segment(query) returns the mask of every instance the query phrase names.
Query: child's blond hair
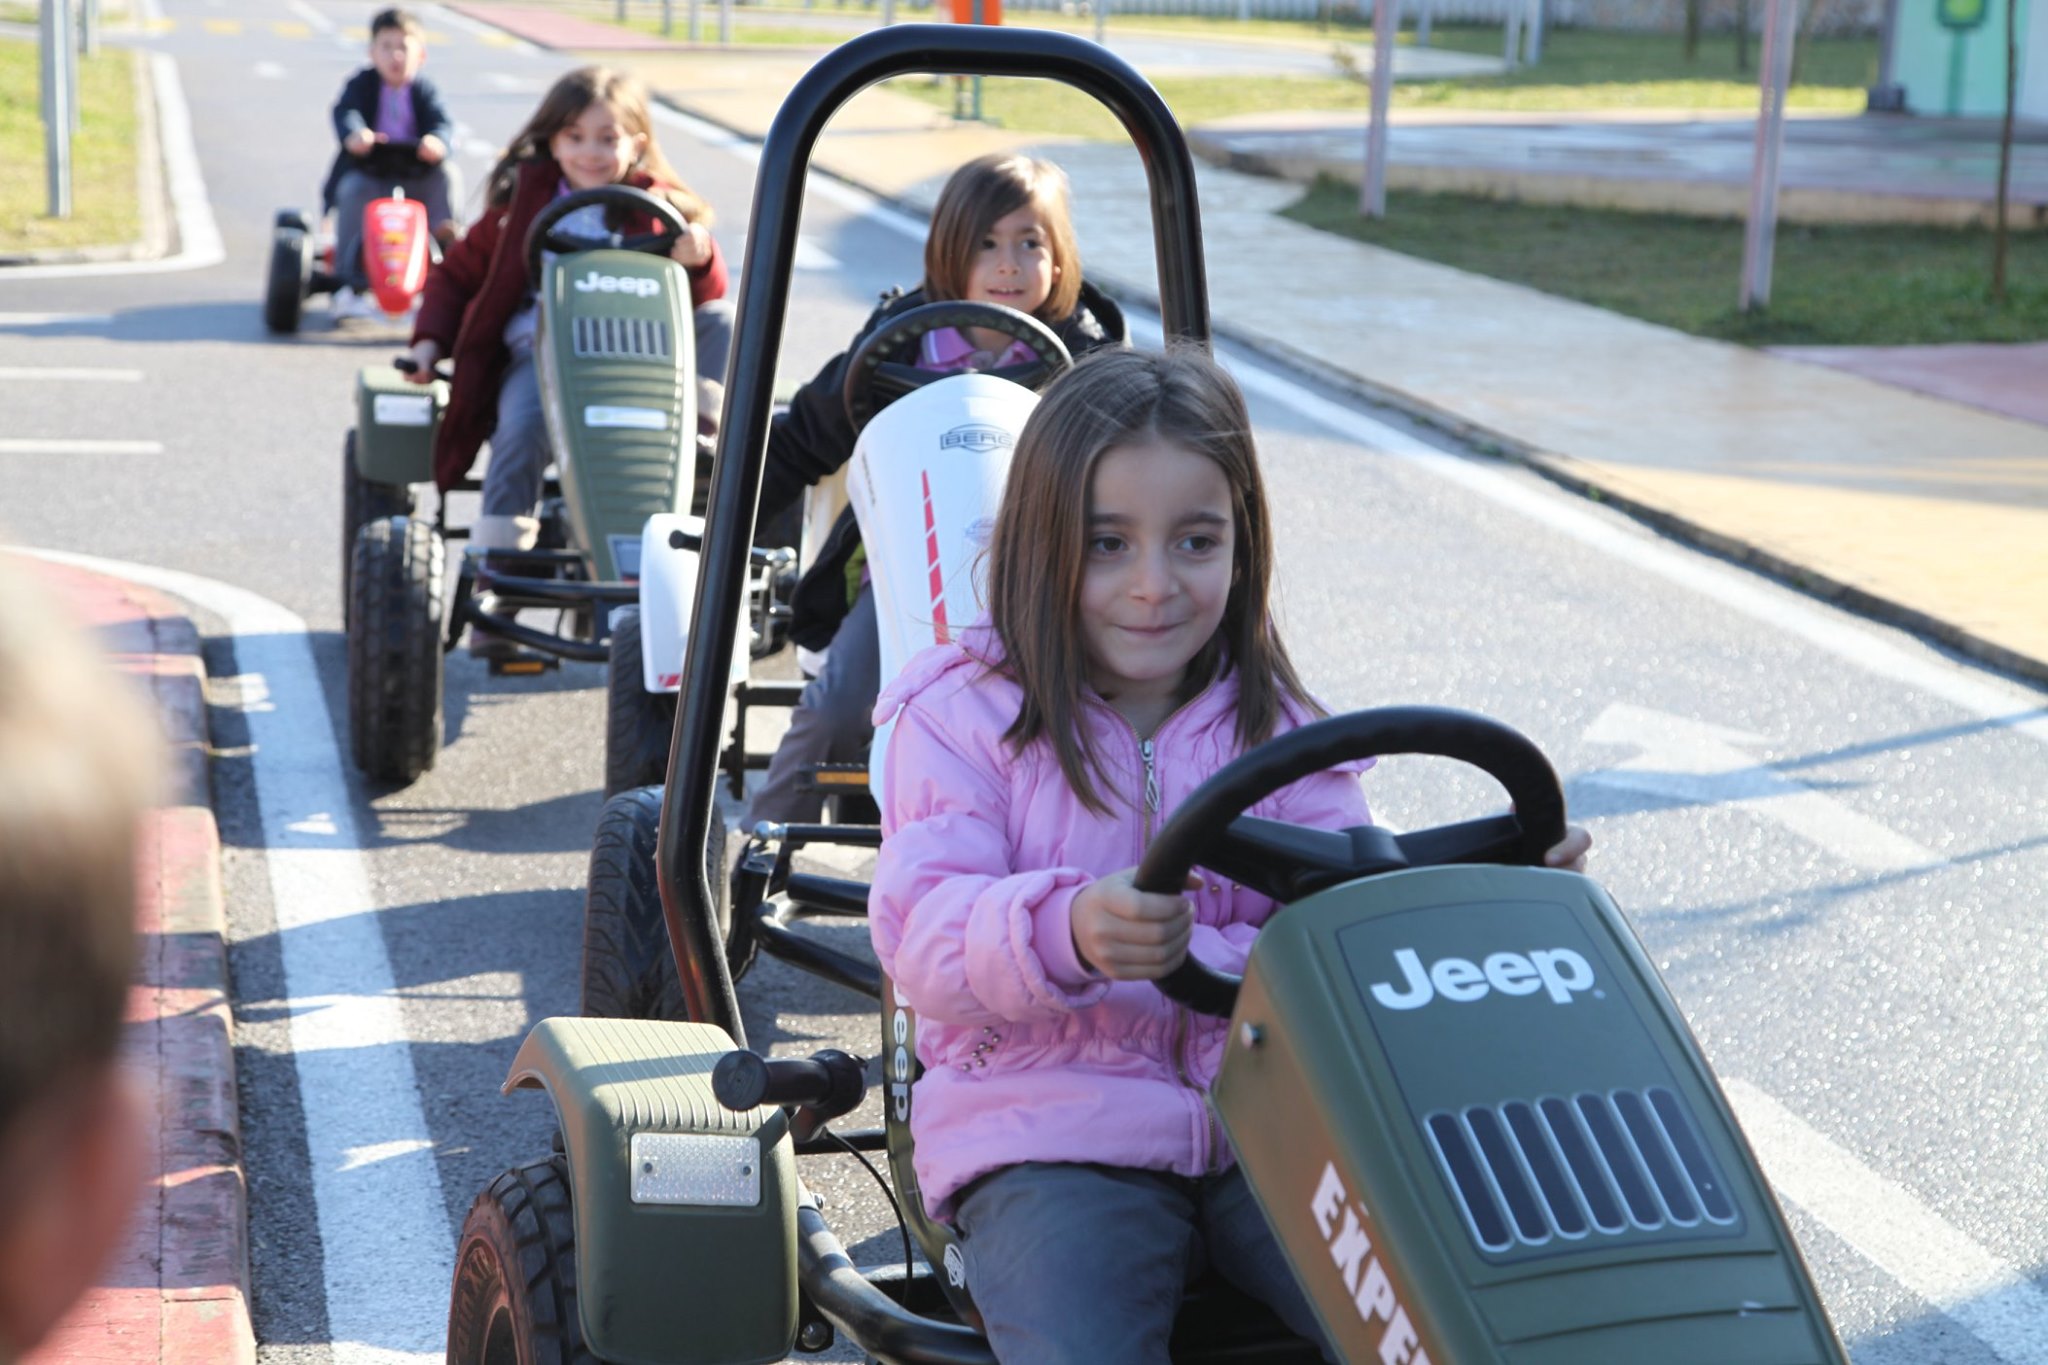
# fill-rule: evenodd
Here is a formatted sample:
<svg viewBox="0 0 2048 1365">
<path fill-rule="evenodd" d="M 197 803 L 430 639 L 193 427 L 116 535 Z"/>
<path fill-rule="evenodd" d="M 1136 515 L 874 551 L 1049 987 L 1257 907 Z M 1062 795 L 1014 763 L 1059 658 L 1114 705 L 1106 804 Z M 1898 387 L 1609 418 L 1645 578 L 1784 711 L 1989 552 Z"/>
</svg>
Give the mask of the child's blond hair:
<svg viewBox="0 0 2048 1365">
<path fill-rule="evenodd" d="M 151 803 L 161 770 L 160 735 L 134 696 L 72 625 L 51 609 L 20 562 L 0 554 L 0 998 L 7 1016 L 0 1030 L 0 1155 L 18 1122 L 75 1076 L 109 1066 L 116 1053 L 135 956 L 136 836 L 140 817 Z"/>
</svg>

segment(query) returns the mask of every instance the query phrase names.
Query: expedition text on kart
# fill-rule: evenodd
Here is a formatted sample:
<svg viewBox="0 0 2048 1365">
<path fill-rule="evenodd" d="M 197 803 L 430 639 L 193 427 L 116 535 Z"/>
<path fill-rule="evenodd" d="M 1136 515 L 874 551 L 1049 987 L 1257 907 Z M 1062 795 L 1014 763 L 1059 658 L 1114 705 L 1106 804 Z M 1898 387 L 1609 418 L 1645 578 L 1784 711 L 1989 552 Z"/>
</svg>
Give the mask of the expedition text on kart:
<svg viewBox="0 0 2048 1365">
<path fill-rule="evenodd" d="M 1191 1009 L 1230 1016 L 1229 1043 L 1210 1100 L 1334 1348 L 1345 1361 L 1451 1365 L 1760 1360 L 1847 1364 L 1791 1237 L 1703 1057 L 1617 908 L 1590 879 L 1537 866 L 1563 830 L 1563 794 L 1543 754 L 1512 730 L 1465 713 L 1411 707 L 1345 715 L 1297 729 L 1229 764 L 1180 804 L 1150 845 L 1137 885 L 1172 891 L 1197 861 L 1282 903 L 1254 944 L 1241 982 L 1189 963 L 1161 986 Z M 825 1350 L 842 1332 L 872 1360 L 992 1363 L 949 1229 L 926 1218 L 910 1162 L 909 1120 L 918 1085 L 917 1022 L 872 964 L 801 949 L 770 898 L 731 929 L 876 998 L 888 1094 L 882 1130 L 835 1131 L 866 1093 L 869 1063 L 836 1051 L 774 1062 L 748 1051 L 706 850 L 766 441 L 772 373 L 794 255 L 803 168 L 831 112 L 866 85 L 915 71 L 1056 77 L 1095 95 L 1130 129 L 1150 179 L 1165 333 L 1205 345 L 1209 332 L 1192 164 L 1158 94 L 1113 54 L 1058 32 L 899 26 L 856 37 L 824 58 L 792 89 L 762 151 L 719 463 L 710 482 L 697 600 L 656 833 L 656 871 L 684 1021 L 548 1018 L 527 1036 L 507 1085 L 545 1089 L 562 1126 L 559 1152 L 506 1172 L 477 1198 L 461 1235 L 448 1323 L 450 1362 L 600 1361 L 728 1365 Z M 1329 833 L 1244 816 L 1269 791 L 1358 757 L 1410 752 L 1473 763 L 1503 785 L 1514 813 L 1396 836 L 1373 826 Z M 845 1150 L 888 1152 L 899 1207 L 926 1264 L 855 1266 L 803 1186 L 798 1158 Z M 1170 1347 L 1179 1361 L 1310 1361 L 1318 1354 L 1245 1296 L 1205 1281 L 1189 1295 Z M 806 840 L 876 841 L 876 830 L 783 829 L 783 850 L 749 866 L 787 906 L 864 914 L 865 887 L 789 871 L 787 845 Z M 934 615 L 946 587 L 913 574 L 887 582 L 885 531 L 877 531 L 876 593 L 893 615 Z M 928 552 L 935 577 L 969 543 L 938 544 L 934 515 Z M 920 394 L 939 402 L 947 386 L 1006 386 L 991 376 L 953 376 Z M 1427 963 L 1438 999 L 1416 1001 L 1408 962 Z"/>
</svg>

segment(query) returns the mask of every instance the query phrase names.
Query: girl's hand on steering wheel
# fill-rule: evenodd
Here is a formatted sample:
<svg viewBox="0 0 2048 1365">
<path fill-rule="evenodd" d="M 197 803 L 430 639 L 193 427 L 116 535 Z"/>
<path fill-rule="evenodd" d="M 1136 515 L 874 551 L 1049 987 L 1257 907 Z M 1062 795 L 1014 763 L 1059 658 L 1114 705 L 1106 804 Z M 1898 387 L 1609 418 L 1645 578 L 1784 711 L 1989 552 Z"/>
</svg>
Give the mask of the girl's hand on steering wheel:
<svg viewBox="0 0 2048 1365">
<path fill-rule="evenodd" d="M 1545 853 L 1545 866 L 1584 874 L 1588 852 L 1592 844 L 1590 833 L 1582 827 L 1568 824 L 1564 839 Z"/>
<path fill-rule="evenodd" d="M 1114 980 L 1147 980 L 1162 977 L 1179 965 L 1186 956 L 1193 925 L 1192 906 L 1185 896 L 1140 892 L 1134 887 L 1135 868 L 1121 871 L 1091 883 L 1076 896 L 1069 911 L 1073 943 L 1085 967 Z M 1190 872 L 1186 884 L 1189 891 L 1199 887 L 1201 879 Z"/>
<path fill-rule="evenodd" d="M 669 253 L 671 259 L 689 269 L 705 264 L 711 257 L 712 241 L 710 231 L 698 223 L 689 223 L 687 232 L 679 237 Z"/>
</svg>

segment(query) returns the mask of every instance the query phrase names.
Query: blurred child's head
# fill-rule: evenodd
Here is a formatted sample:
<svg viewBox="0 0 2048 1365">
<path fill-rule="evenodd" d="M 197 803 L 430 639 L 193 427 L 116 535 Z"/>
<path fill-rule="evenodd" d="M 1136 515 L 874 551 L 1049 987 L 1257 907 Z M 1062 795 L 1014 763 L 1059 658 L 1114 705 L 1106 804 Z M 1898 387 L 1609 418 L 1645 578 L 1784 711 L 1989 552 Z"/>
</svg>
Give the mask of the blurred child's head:
<svg viewBox="0 0 2048 1365">
<path fill-rule="evenodd" d="M 1270 737 L 1285 695 L 1311 705 L 1271 621 L 1272 529 L 1246 405 L 1236 383 L 1202 350 L 1190 346 L 1167 351 L 1107 350 L 1092 354 L 1050 385 L 1019 436 L 991 543 L 988 586 L 991 615 L 1026 701 L 1009 736 L 1019 747 L 1043 734 L 1052 743 L 1072 786 L 1087 804 L 1102 809 L 1090 771 L 1099 771 L 1077 712 L 1088 689 L 1114 701 L 1134 696 L 1185 701 L 1231 664 L 1239 672 L 1238 735 L 1246 746 Z"/>
<path fill-rule="evenodd" d="M 159 739 L 135 700 L 68 623 L 56 617 L 15 562 L 0 555 L 0 999 L 7 1015 L 0 1031 L 0 1359 L 12 1359 L 41 1337 L 92 1280 L 120 1235 L 143 1172 L 140 1110 L 115 1058 L 133 965 L 137 824 L 153 793 Z"/>
<path fill-rule="evenodd" d="M 644 172 L 667 188 L 669 197 L 690 221 L 711 225 L 711 206 L 687 188 L 658 147 L 644 86 L 630 74 L 602 66 L 586 66 L 559 78 L 493 169 L 489 181 L 491 202 L 501 206 L 510 200 L 520 163 L 544 159 L 554 161 L 573 191 L 624 181 L 635 172 Z"/>
<path fill-rule="evenodd" d="M 926 243 L 924 289 L 930 300 L 964 299 L 1002 304 L 1056 323 L 1074 312 L 1080 296 L 1082 269 L 1071 221 L 1068 184 L 1063 170 L 1049 162 L 1016 153 L 986 155 L 963 165 L 948 179 L 935 206 Z"/>
<path fill-rule="evenodd" d="M 418 18 L 405 9 L 389 8 L 375 13 L 370 24 L 370 52 L 372 63 L 386 85 L 400 87 L 412 81 L 425 62 L 424 30 Z"/>
</svg>

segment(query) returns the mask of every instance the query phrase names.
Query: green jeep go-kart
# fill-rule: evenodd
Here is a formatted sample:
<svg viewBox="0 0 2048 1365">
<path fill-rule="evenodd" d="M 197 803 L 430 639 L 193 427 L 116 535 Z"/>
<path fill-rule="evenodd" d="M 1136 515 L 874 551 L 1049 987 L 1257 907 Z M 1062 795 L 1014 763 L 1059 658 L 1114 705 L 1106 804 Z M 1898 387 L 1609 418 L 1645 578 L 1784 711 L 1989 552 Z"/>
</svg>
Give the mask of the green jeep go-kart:
<svg viewBox="0 0 2048 1365">
<path fill-rule="evenodd" d="M 353 757 L 366 775 L 405 784 L 433 766 L 443 737 L 443 658 L 468 628 L 516 646 L 491 658 L 493 673 L 532 674 L 569 660 L 603 664 L 609 657 L 614 610 L 636 603 L 644 540 L 690 534 L 693 500 L 700 498 L 713 453 L 699 436 L 689 279 L 667 253 L 687 224 L 667 201 L 630 186 L 610 185 L 567 195 L 542 210 L 523 245 L 541 307 L 534 354 L 557 472 L 545 482 L 538 547 L 530 550 L 471 550 L 463 556 L 451 591 L 446 584 L 446 542 L 468 538 L 442 497 L 431 520 L 416 514 L 416 486 L 431 480 L 433 437 L 447 398 L 444 381 L 420 387 L 390 368 L 366 367 L 357 380 L 357 421 L 344 446 L 343 576 L 348 652 L 348 707 Z M 763 551 L 751 572 L 756 604 L 749 647 L 765 653 L 779 647 L 785 614 L 772 605 L 775 587 L 795 560 L 792 552 Z M 557 227 L 566 216 L 592 204 L 644 211 L 662 223 L 660 230 L 635 237 L 584 238 Z M 555 610 L 553 630 L 523 623 L 515 613 L 532 608 Z M 481 609 L 487 592 L 496 610 Z"/>
<path fill-rule="evenodd" d="M 1614 903 L 1586 877 L 1537 866 L 1563 830 L 1563 794 L 1542 753 L 1506 727 L 1464 713 L 1409 709 L 1358 713 L 1304 727 L 1240 758 L 1195 792 L 1158 833 L 1138 874 L 1141 887 L 1177 889 L 1196 861 L 1280 901 L 1237 982 L 1190 966 L 1161 986 L 1191 1009 L 1231 1015 L 1230 1043 L 1210 1100 L 1334 1347 L 1344 1360 L 1392 1365 L 1700 1365 L 1741 1360 L 1847 1365 L 1796 1248 L 1706 1063 Z M 1085 40 L 1047 31 L 898 26 L 859 36 L 825 57 L 794 86 L 763 147 L 725 420 L 726 454 L 715 471 L 654 864 L 686 1019 L 551 1018 L 534 1027 L 506 1085 L 545 1089 L 561 1124 L 559 1151 L 503 1173 L 477 1198 L 461 1233 L 449 1314 L 448 1361 L 739 1365 L 829 1349 L 841 1334 L 872 1361 L 994 1365 L 951 1234 L 924 1216 L 911 1162 L 909 1124 L 919 1071 L 915 1020 L 868 960 L 806 963 L 875 997 L 880 1031 L 873 1063 L 835 1051 L 773 1062 L 748 1051 L 705 858 L 736 632 L 740 623 L 804 165 L 829 114 L 866 85 L 913 71 L 1055 77 L 1095 94 L 1131 132 L 1150 177 L 1166 334 L 1206 344 L 1208 325 L 1192 164 L 1170 113 L 1129 66 Z M 1322 832 L 1242 815 L 1257 799 L 1310 772 L 1369 754 L 1437 754 L 1480 766 L 1505 788 L 1513 813 L 1396 836 L 1377 828 Z M 849 1258 L 802 1179 L 807 1159 L 846 1150 L 888 1152 L 896 1203 L 925 1260 L 862 1267 Z M 1170 1348 L 1176 1361 L 1293 1362 L 1319 1358 L 1261 1307 L 1217 1284 L 1192 1290 Z M 864 887 L 782 870 L 781 895 L 821 910 L 861 913 Z M 834 1130 L 863 1098 L 875 1072 L 885 1085 L 882 1129 Z"/>
</svg>

